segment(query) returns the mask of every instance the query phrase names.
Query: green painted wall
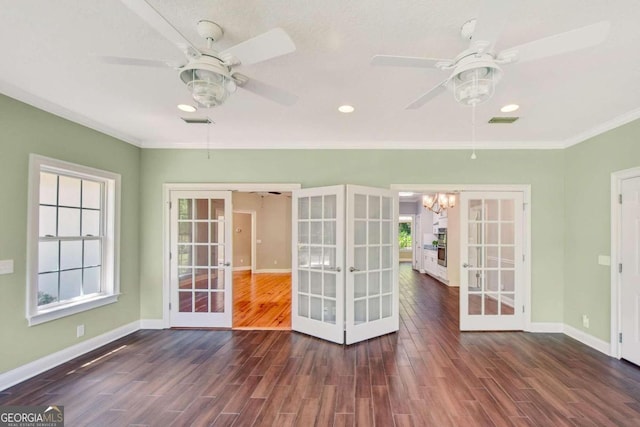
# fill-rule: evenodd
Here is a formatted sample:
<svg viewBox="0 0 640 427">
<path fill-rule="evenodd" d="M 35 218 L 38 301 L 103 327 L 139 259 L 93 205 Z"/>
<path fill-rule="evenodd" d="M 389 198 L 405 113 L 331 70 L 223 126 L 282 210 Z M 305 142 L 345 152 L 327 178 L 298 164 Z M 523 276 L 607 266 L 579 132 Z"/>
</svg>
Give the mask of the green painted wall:
<svg viewBox="0 0 640 427">
<path fill-rule="evenodd" d="M 139 267 L 139 173 L 140 149 L 82 126 L 57 117 L 4 96 L 0 95 L 0 259 L 14 259 L 14 274 L 0 276 L 0 373 L 11 369 L 137 320 L 140 316 Z M 115 172 L 122 174 L 121 297 L 117 303 L 32 327 L 27 326 L 25 315 L 26 281 L 26 254 L 28 171 L 29 152 Z M 76 338 L 76 326 L 80 324 L 85 324 L 85 337 Z"/>
<path fill-rule="evenodd" d="M 564 250 L 561 240 L 564 233 L 564 152 L 557 150 L 489 150 L 480 152 L 476 161 L 470 161 L 468 151 L 448 150 L 230 150 L 212 151 L 210 161 L 203 150 L 146 150 L 142 151 L 141 246 L 141 318 L 146 319 L 160 319 L 162 315 L 162 247 L 163 243 L 162 212 L 162 183 L 183 182 L 233 182 L 242 183 L 263 182 L 300 183 L 304 187 L 308 187 L 348 183 L 384 187 L 394 183 L 439 184 L 530 184 L 532 188 L 532 256 L 533 322 L 561 322 L 563 318 L 563 296 Z"/>
<path fill-rule="evenodd" d="M 600 135 L 564 151 L 566 172 L 565 187 L 566 200 L 564 206 L 566 219 L 564 244 L 565 256 L 564 323 L 584 331 L 589 334 L 606 341 L 610 340 L 610 267 L 598 265 L 598 255 L 610 255 L 610 197 L 611 173 L 625 169 L 640 166 L 640 121 L 636 121 Z M 582 328 L 582 314 L 588 315 L 590 319 L 590 329 Z"/>
</svg>

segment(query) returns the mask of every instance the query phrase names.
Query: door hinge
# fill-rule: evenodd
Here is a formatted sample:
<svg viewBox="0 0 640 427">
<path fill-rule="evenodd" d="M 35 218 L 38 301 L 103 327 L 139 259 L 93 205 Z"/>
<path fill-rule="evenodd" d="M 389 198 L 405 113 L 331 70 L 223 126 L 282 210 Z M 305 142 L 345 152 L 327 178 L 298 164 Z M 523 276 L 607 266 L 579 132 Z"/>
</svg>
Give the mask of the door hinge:
<svg viewBox="0 0 640 427">
<path fill-rule="evenodd" d="M 171 310 L 172 304 L 171 306 L 171 302 L 169 302 L 169 310 Z"/>
<path fill-rule="evenodd" d="M 618 200 L 619 204 L 622 204 L 622 194 L 619 194 Z"/>
<path fill-rule="evenodd" d="M 619 263 L 619 273 L 622 273 L 622 263 Z"/>
<path fill-rule="evenodd" d="M 167 203 L 169 204 L 169 208 L 171 211 L 172 207 L 172 202 Z"/>
<path fill-rule="evenodd" d="M 522 257 L 522 261 L 525 262 L 525 256 L 523 253 Z"/>
<path fill-rule="evenodd" d="M 526 203 L 523 203 L 522 207 L 523 205 L 523 211 L 527 210 L 526 209 Z"/>
<path fill-rule="evenodd" d="M 170 261 L 172 258 L 172 252 L 170 252 L 169 255 Z"/>
<path fill-rule="evenodd" d="M 525 307 L 523 304 L 522 308 L 522 312 L 525 313 Z"/>
<path fill-rule="evenodd" d="M 622 343 L 623 341 L 622 334 L 620 331 L 619 336 L 619 343 Z"/>
</svg>

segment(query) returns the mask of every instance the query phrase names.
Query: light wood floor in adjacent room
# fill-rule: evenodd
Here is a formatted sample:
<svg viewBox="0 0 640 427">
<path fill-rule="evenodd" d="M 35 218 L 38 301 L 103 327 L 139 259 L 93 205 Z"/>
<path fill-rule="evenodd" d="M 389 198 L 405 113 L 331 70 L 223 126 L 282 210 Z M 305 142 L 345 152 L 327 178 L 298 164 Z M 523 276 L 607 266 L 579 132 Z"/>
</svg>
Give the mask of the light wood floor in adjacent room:
<svg viewBox="0 0 640 427">
<path fill-rule="evenodd" d="M 233 273 L 233 297 L 234 301 L 233 324 L 233 329 L 282 329 L 289 330 L 291 326 L 291 273 L 275 274 L 267 273 L 253 274 L 249 271 L 239 271 Z"/>
<path fill-rule="evenodd" d="M 400 276 L 400 331 L 350 346 L 337 345 L 288 330 L 253 331 L 141 330 L 0 393 L 0 405 L 65 405 L 66 426 L 362 426 L 369 427 L 440 426 L 640 426 L 640 367 L 608 357 L 564 335 L 514 332 L 462 333 L 458 331 L 458 292 L 402 265 Z"/>
</svg>

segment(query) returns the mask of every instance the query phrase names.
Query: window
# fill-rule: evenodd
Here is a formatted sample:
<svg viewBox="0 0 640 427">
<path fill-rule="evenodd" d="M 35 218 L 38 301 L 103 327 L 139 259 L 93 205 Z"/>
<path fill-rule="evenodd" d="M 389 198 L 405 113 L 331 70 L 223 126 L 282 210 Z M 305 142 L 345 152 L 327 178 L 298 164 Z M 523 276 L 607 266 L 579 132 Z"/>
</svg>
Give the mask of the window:
<svg viewBox="0 0 640 427">
<path fill-rule="evenodd" d="M 408 251 L 412 250 L 412 230 L 411 232 L 412 218 L 410 217 L 399 217 L 399 231 L 398 235 L 399 241 L 399 247 L 401 251 Z"/>
<path fill-rule="evenodd" d="M 120 176 L 116 174 L 31 154 L 30 167 L 27 316 L 30 326 L 114 302 L 118 294 L 118 232 Z"/>
</svg>

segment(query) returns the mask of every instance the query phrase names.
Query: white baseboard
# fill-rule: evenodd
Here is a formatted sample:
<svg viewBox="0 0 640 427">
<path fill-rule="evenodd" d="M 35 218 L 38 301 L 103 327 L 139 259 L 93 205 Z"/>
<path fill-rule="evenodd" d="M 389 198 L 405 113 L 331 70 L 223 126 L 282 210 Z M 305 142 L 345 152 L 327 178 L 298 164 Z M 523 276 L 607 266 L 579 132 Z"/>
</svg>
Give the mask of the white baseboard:
<svg viewBox="0 0 640 427">
<path fill-rule="evenodd" d="M 141 319 L 140 322 L 140 329 L 165 329 L 164 322 L 162 319 Z"/>
<path fill-rule="evenodd" d="M 563 333 L 564 329 L 564 324 L 556 322 L 532 322 L 526 332 L 539 333 Z"/>
<path fill-rule="evenodd" d="M 291 273 L 291 269 L 261 269 L 259 270 L 255 270 L 254 272 L 255 274 L 268 273 Z"/>
<path fill-rule="evenodd" d="M 234 266 L 233 271 L 244 271 L 251 270 L 251 266 L 242 266 L 240 267 L 235 267 Z"/>
<path fill-rule="evenodd" d="M 565 324 L 563 332 L 570 337 L 607 355 L 611 355 L 610 343 L 602 340 L 587 333 L 574 327 Z"/>
<path fill-rule="evenodd" d="M 57 352 L 53 353 L 9 371 L 0 374 L 0 391 L 4 390 L 12 386 L 39 374 L 62 364 L 68 361 L 109 343 L 132 333 L 140 329 L 140 321 L 133 322 L 66 348 Z"/>
</svg>

